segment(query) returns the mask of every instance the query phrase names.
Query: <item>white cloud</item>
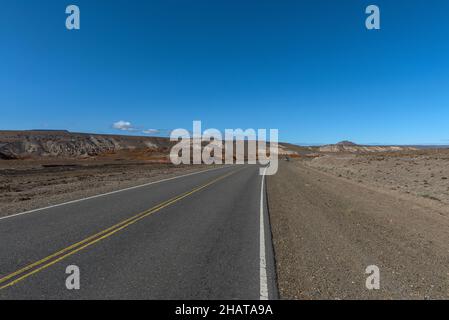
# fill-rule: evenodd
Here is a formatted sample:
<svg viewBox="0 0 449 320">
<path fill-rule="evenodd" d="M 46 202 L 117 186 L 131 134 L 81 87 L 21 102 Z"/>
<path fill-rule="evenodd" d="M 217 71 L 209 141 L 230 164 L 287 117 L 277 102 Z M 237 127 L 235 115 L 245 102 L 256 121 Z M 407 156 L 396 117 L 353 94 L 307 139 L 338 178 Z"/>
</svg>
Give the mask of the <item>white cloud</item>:
<svg viewBox="0 0 449 320">
<path fill-rule="evenodd" d="M 156 134 L 160 132 L 158 129 L 149 129 L 141 131 L 146 134 Z"/>
<path fill-rule="evenodd" d="M 117 122 L 116 122 L 111 126 L 115 129 L 116 129 L 124 131 L 134 131 L 136 130 L 132 125 L 130 122 L 121 120 Z"/>
</svg>

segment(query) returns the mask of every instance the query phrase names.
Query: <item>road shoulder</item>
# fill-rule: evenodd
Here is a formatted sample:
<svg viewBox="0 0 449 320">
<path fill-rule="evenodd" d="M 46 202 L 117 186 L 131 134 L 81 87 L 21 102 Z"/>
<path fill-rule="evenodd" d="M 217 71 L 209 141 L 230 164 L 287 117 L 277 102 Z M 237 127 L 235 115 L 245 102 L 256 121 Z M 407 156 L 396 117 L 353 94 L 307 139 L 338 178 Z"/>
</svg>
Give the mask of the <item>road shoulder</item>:
<svg viewBox="0 0 449 320">
<path fill-rule="evenodd" d="M 282 163 L 279 172 L 267 180 L 269 206 L 277 268 L 280 298 L 293 299 L 342 299 L 447 298 L 448 291 L 446 267 L 449 261 L 449 221 L 447 217 L 435 212 L 394 196 L 378 192 L 308 168 L 295 161 L 290 163 Z M 365 284 L 366 279 L 365 268 L 372 264 L 377 265 L 381 270 L 382 284 L 381 289 L 372 291 L 366 289 Z"/>
</svg>

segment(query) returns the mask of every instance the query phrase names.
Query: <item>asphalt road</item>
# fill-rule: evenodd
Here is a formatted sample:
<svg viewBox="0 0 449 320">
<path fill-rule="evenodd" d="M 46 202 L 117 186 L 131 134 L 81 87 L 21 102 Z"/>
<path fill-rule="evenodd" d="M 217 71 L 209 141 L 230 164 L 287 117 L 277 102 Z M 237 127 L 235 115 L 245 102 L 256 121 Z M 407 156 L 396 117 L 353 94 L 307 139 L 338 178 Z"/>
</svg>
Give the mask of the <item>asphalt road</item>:
<svg viewBox="0 0 449 320">
<path fill-rule="evenodd" d="M 77 202 L 11 217 L 0 220 L 0 299 L 244 299 L 277 298 L 271 236 L 268 218 L 265 192 L 258 166 L 248 166 L 225 167 Z M 66 267 L 76 265 L 80 271 L 80 290 L 70 290 L 66 289 Z"/>
</svg>

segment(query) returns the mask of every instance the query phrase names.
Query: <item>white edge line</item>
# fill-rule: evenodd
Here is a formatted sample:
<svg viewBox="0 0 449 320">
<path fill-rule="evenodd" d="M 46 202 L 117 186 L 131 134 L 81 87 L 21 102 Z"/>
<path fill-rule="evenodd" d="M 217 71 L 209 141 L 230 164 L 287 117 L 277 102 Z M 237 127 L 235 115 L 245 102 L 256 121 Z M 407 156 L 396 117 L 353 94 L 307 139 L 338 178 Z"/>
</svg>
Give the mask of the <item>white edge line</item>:
<svg viewBox="0 0 449 320">
<path fill-rule="evenodd" d="M 264 183 L 266 171 L 268 167 L 266 167 L 263 173 L 262 178 L 261 184 L 260 201 L 260 300 L 268 300 L 268 295 L 267 274 L 266 266 L 265 241 L 265 236 L 264 213 Z"/>
<path fill-rule="evenodd" d="M 172 180 L 189 176 L 207 172 L 222 169 L 228 167 L 226 166 L 224 167 L 214 168 L 195 172 L 178 176 L 172 177 L 135 186 L 117 190 L 110 192 L 105 193 L 87 197 L 66 202 L 45 207 L 31 210 L 2 217 L 0 217 L 0 220 L 8 219 L 11 218 L 31 213 L 48 209 L 75 203 L 79 202 L 109 195 L 121 192 L 139 188 L 155 184 Z"/>
</svg>

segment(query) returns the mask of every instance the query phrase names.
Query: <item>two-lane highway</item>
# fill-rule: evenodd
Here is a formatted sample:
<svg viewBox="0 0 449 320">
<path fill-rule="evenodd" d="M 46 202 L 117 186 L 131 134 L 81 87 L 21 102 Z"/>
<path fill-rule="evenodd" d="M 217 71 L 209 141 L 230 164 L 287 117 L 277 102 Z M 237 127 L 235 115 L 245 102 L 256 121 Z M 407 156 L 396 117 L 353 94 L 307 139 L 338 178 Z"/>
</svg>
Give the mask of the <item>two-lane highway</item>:
<svg viewBox="0 0 449 320">
<path fill-rule="evenodd" d="M 252 299 L 277 298 L 271 236 L 263 179 L 259 174 L 259 167 L 246 165 L 223 167 L 139 187 L 6 218 L 0 219 L 0 299 Z M 78 266 L 80 271 L 80 290 L 70 290 L 66 289 L 66 268 L 70 265 Z"/>
</svg>

